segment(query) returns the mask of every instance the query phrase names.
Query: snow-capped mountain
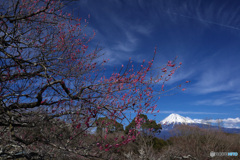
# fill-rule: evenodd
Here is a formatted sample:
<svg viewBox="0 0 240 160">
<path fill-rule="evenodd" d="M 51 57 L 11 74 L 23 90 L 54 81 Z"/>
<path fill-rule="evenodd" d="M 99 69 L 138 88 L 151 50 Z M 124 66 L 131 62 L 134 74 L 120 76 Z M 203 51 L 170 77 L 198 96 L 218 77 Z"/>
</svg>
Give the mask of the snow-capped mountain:
<svg viewBox="0 0 240 160">
<path fill-rule="evenodd" d="M 171 114 L 160 122 L 160 124 L 164 125 L 177 124 L 183 124 L 196 123 L 195 121 L 188 117 L 184 117 L 179 115 L 180 114 L 175 114 L 173 113 Z"/>
<path fill-rule="evenodd" d="M 182 124 L 198 124 L 211 125 L 215 126 L 222 123 L 222 126 L 220 127 L 231 128 L 236 128 L 240 129 L 240 118 L 236 118 L 218 119 L 211 119 L 207 120 L 201 119 L 192 119 L 188 117 L 184 117 L 178 114 L 173 113 L 161 121 L 159 123 L 166 126 L 169 125 Z"/>
<path fill-rule="evenodd" d="M 209 127 L 217 129 L 220 127 L 216 125 L 213 125 L 219 122 L 217 121 L 221 121 L 224 123 L 222 127 L 221 125 L 221 130 L 227 133 L 240 133 L 240 128 L 235 125 L 232 128 L 232 125 L 235 124 L 240 124 L 240 119 L 238 118 L 233 119 L 233 118 L 224 119 L 216 120 L 210 120 L 196 119 L 192 119 L 188 117 L 184 117 L 178 114 L 171 113 L 168 117 L 167 117 L 158 123 L 162 125 L 162 131 L 160 135 L 156 135 L 156 137 L 160 138 L 167 139 L 172 136 L 174 136 L 175 135 L 171 135 L 171 132 L 175 126 L 176 125 L 180 125 L 184 124 L 192 126 L 197 126 L 201 128 L 209 128 Z M 233 124 L 231 125 L 228 124 Z"/>
</svg>

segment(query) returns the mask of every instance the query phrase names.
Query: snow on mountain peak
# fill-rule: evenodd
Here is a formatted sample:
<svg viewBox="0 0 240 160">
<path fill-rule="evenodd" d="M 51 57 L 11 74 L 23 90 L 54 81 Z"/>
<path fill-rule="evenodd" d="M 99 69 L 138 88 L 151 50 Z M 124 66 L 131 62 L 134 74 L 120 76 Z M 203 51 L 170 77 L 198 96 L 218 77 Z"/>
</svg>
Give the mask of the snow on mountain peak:
<svg viewBox="0 0 240 160">
<path fill-rule="evenodd" d="M 192 118 L 180 116 L 179 114 L 175 114 L 173 113 L 171 114 L 170 115 L 160 122 L 160 124 L 168 125 L 171 124 L 184 124 L 191 123 L 195 123 L 194 120 L 190 119 Z"/>
<path fill-rule="evenodd" d="M 223 127 L 228 128 L 239 128 L 240 130 L 240 119 L 239 117 L 235 118 L 217 119 L 203 120 L 205 119 L 192 119 L 188 117 L 184 117 L 178 114 L 173 113 L 158 123 L 164 125 L 165 129 L 167 129 L 166 126 L 171 127 L 172 127 L 176 124 L 198 124 L 209 125 L 216 126 L 220 123 L 222 122 Z"/>
</svg>

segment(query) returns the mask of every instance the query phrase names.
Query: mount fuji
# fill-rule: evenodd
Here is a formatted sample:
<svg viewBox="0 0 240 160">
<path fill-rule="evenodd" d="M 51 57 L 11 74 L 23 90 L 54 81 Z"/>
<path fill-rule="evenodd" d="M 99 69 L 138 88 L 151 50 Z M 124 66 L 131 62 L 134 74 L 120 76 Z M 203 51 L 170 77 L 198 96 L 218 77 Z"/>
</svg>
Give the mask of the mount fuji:
<svg viewBox="0 0 240 160">
<path fill-rule="evenodd" d="M 173 113 L 158 123 L 162 125 L 162 130 L 160 134 L 160 137 L 158 136 L 156 136 L 160 138 L 167 139 L 174 135 L 171 135 L 170 133 L 176 125 L 184 125 L 197 126 L 201 128 L 208 128 L 210 127 L 214 129 L 219 129 L 220 127 L 222 131 L 229 133 L 240 133 L 240 128 L 236 128 L 228 127 L 224 126 L 224 127 L 221 126 L 211 125 L 211 122 L 215 122 L 213 120 L 211 121 L 206 121 L 198 119 L 192 119 L 188 117 L 184 117 L 178 114 Z M 223 119 L 224 122 L 226 122 L 233 119 L 230 118 L 228 119 Z M 238 118 L 236 118 L 235 121 L 238 121 Z"/>
<path fill-rule="evenodd" d="M 179 115 L 180 114 L 175 114 L 173 113 L 171 114 L 160 122 L 160 124 L 164 125 L 175 124 L 182 124 L 195 123 L 195 121 L 188 117 L 184 117 Z"/>
<path fill-rule="evenodd" d="M 178 114 L 173 113 L 171 114 L 167 117 L 161 121 L 159 122 L 162 126 L 162 130 L 164 131 L 165 130 L 169 130 L 173 129 L 175 125 L 188 124 L 195 124 L 200 122 L 195 122 L 195 121 L 188 117 L 184 117 Z"/>
</svg>

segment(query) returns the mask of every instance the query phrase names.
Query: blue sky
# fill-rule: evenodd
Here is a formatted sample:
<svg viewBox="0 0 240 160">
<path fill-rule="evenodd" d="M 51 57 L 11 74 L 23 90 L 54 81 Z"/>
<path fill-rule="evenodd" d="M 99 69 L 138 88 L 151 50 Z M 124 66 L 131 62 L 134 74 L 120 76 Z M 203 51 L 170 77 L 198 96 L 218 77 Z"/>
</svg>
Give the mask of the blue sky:
<svg viewBox="0 0 240 160">
<path fill-rule="evenodd" d="M 167 84 L 169 88 L 187 80 L 191 81 L 186 90 L 171 96 L 166 95 L 161 97 L 157 104 L 160 111 L 156 116 L 149 115 L 150 118 L 160 121 L 171 113 L 175 113 L 192 118 L 202 119 L 233 118 L 240 117 L 240 30 L 240 0 L 213 0 L 209 1 L 205 0 L 153 0 L 149 1 L 141 0 L 80 0 L 72 5 L 73 10 L 75 15 L 84 18 L 90 17 L 87 32 L 96 31 L 96 35 L 93 42 L 100 45 L 103 48 L 104 56 L 110 59 L 108 67 L 116 67 L 126 63 L 130 57 L 137 63 L 145 59 L 151 59 L 153 55 L 155 46 L 157 47 L 157 58 L 155 62 L 158 66 L 178 56 L 178 61 L 183 63 L 182 66 Z"/>
</svg>

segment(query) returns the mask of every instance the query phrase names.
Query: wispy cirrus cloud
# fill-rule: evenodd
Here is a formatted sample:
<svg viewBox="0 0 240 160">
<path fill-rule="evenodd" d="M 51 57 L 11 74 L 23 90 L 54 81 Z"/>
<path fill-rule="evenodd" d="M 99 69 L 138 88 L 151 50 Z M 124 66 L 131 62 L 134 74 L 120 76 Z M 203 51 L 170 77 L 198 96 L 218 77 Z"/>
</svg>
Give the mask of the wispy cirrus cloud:
<svg viewBox="0 0 240 160">
<path fill-rule="evenodd" d="M 238 9 L 239 3 L 235 5 L 236 0 L 218 2 L 218 0 L 207 1 L 201 0 L 195 1 L 185 0 L 181 1 L 173 0 L 156 0 L 149 2 L 142 0 L 104 0 L 104 2 L 96 0 L 84 0 L 78 2 L 80 11 L 86 10 L 85 13 L 91 15 L 89 26 L 97 32 L 94 40 L 102 46 L 103 46 L 104 58 L 110 60 L 108 64 L 110 68 L 117 65 L 126 64 L 130 56 L 134 62 L 142 62 L 142 60 L 152 58 L 154 47 L 157 46 L 157 54 L 153 68 L 165 63 L 176 56 L 179 56 L 179 62 L 184 62 L 181 67 L 164 86 L 169 88 L 174 84 L 178 84 L 187 80 L 192 81 L 187 86 L 184 96 L 189 96 L 189 104 L 193 105 L 193 109 L 202 106 L 204 111 L 210 111 L 206 112 L 160 111 L 160 113 L 172 113 L 201 115 L 223 114 L 221 113 L 212 113 L 212 108 L 208 106 L 229 106 L 238 108 L 240 103 L 238 94 L 240 94 L 240 88 L 239 84 L 240 78 L 239 70 L 240 70 L 239 62 L 240 58 L 239 39 L 240 10 Z M 176 106 L 181 105 L 176 103 Z M 192 102 L 193 98 L 195 102 Z"/>
<path fill-rule="evenodd" d="M 234 74 L 234 71 L 229 70 L 223 67 L 219 69 L 218 70 L 213 68 L 205 69 L 208 71 L 200 73 L 200 75 L 198 81 L 191 87 L 192 92 L 200 94 L 205 94 L 217 92 L 228 91 L 239 91 L 240 89 L 239 85 L 238 85 L 240 80 L 240 76 L 237 76 L 233 78 L 231 74 Z"/>
<path fill-rule="evenodd" d="M 194 20 L 208 27 L 211 25 L 213 25 L 227 29 L 234 30 L 240 30 L 239 23 L 240 19 L 239 16 L 240 10 L 236 7 L 239 5 L 235 5 L 233 4 L 238 2 L 236 1 L 225 1 L 224 3 L 220 3 L 217 1 L 207 1 L 207 2 L 203 0 L 195 1 L 183 1 L 179 2 L 179 1 L 170 0 L 166 2 L 158 2 L 163 4 L 164 4 L 165 7 L 160 10 L 163 13 L 167 14 L 170 18 L 172 21 L 176 21 L 180 18 L 186 18 L 184 19 Z"/>
<path fill-rule="evenodd" d="M 187 115 L 191 114 L 200 115 L 211 115 L 215 114 L 218 115 L 219 114 L 223 115 L 226 113 L 218 113 L 214 112 L 216 113 L 212 112 L 204 112 L 190 111 L 180 111 L 166 110 L 161 111 L 160 109 L 160 112 L 155 111 L 152 113 L 156 114 L 155 113 L 165 114 L 169 114 L 173 113 Z"/>
<path fill-rule="evenodd" d="M 108 65 L 112 65 L 119 64 L 126 62 L 130 57 L 136 62 L 141 62 L 144 58 L 144 51 L 140 52 L 139 51 L 143 42 L 144 38 L 151 38 L 152 33 L 154 30 L 154 26 L 152 23 L 148 23 L 147 17 L 144 19 L 139 17 L 146 16 L 143 12 L 141 12 L 136 4 L 139 2 L 124 1 L 114 0 L 104 0 L 104 3 L 96 0 L 91 0 L 89 1 L 82 1 L 76 2 L 79 9 L 83 8 L 84 14 L 90 14 L 91 16 L 89 26 L 97 31 L 95 39 L 103 48 L 105 55 L 106 59 L 110 59 Z"/>
<path fill-rule="evenodd" d="M 211 105 L 215 106 L 224 105 L 228 102 L 227 101 L 222 99 L 209 99 L 205 100 L 200 100 L 194 103 L 196 105 Z"/>
<path fill-rule="evenodd" d="M 215 51 L 215 54 L 213 54 L 200 61 L 197 66 L 194 67 L 195 71 L 198 73 L 195 78 L 195 82 L 196 83 L 192 84 L 191 88 L 192 93 L 199 94 L 205 94 L 212 93 L 221 92 L 225 91 L 234 93 L 235 92 L 240 93 L 240 88 L 239 84 L 240 78 L 240 74 L 238 74 L 240 69 L 240 66 L 235 64 L 238 64 L 240 59 L 240 50 L 233 44 L 227 44 L 220 49 L 222 50 Z"/>
<path fill-rule="evenodd" d="M 214 106 L 224 106 L 222 105 L 226 106 L 239 105 L 240 103 L 240 93 L 229 93 L 221 96 L 209 98 L 210 99 L 199 100 L 193 103 L 195 105 L 199 105 L 203 106 L 201 105 Z"/>
</svg>

